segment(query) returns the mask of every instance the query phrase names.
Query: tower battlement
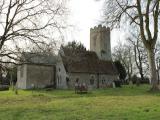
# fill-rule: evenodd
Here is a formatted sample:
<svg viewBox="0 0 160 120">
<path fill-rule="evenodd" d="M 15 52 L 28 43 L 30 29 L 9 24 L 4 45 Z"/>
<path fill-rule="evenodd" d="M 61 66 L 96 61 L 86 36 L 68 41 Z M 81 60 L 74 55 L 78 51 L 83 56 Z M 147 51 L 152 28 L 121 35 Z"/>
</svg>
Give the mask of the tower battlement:
<svg viewBox="0 0 160 120">
<path fill-rule="evenodd" d="M 97 26 L 93 27 L 95 28 L 90 28 L 90 32 L 110 32 L 110 28 L 105 26 L 99 25 Z"/>
<path fill-rule="evenodd" d="M 112 60 L 111 56 L 111 52 L 110 37 L 110 28 L 105 26 L 99 25 L 98 26 L 94 26 L 96 27 L 90 29 L 90 50 L 96 52 L 99 58 L 99 59 L 106 60 Z"/>
</svg>

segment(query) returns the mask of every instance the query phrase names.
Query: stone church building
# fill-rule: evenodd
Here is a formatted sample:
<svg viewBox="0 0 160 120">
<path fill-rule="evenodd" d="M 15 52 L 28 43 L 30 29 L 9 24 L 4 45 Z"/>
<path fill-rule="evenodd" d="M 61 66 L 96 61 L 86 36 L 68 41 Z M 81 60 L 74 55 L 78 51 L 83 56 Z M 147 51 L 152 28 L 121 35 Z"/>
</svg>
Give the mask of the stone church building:
<svg viewBox="0 0 160 120">
<path fill-rule="evenodd" d="M 90 31 L 90 51 L 73 51 L 73 50 L 62 47 L 59 51 L 58 55 L 56 58 L 52 57 L 43 57 L 46 59 L 43 59 L 39 58 L 40 62 L 36 61 L 35 58 L 39 56 L 37 56 L 33 59 L 32 64 L 28 62 L 18 66 L 17 78 L 17 82 L 18 88 L 26 89 L 30 89 L 33 85 L 37 87 L 38 88 L 43 88 L 47 86 L 52 85 L 57 88 L 64 89 L 70 89 L 74 88 L 75 83 L 77 82 L 81 84 L 85 84 L 89 87 L 96 88 L 108 87 L 112 87 L 112 84 L 114 80 L 118 80 L 118 73 L 112 61 L 111 53 L 110 34 L 110 29 L 100 25 L 97 27 L 91 28 Z M 48 59 L 49 61 L 45 60 Z"/>
<path fill-rule="evenodd" d="M 44 54 L 40 53 L 39 54 L 27 53 L 23 53 L 21 57 L 22 61 L 26 61 L 24 62 L 18 66 L 17 71 L 17 87 L 20 89 L 32 89 L 33 87 L 38 88 L 43 88 L 47 86 L 53 86 L 55 85 L 56 75 L 56 57 L 52 55 L 48 54 Z"/>
</svg>

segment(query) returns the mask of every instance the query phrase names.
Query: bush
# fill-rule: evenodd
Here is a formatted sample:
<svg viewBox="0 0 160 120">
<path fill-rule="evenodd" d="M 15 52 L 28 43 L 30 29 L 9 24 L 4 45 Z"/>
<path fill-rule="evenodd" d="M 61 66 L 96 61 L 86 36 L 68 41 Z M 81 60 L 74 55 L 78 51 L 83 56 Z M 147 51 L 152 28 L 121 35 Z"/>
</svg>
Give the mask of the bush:
<svg viewBox="0 0 160 120">
<path fill-rule="evenodd" d="M 146 77 L 145 76 L 143 81 L 140 77 L 138 77 L 135 75 L 133 75 L 131 79 L 132 79 L 133 84 L 136 84 L 138 80 L 140 84 L 149 84 L 149 78 Z"/>
<path fill-rule="evenodd" d="M 9 86 L 7 85 L 0 85 L 0 91 L 4 91 L 9 90 Z"/>
<path fill-rule="evenodd" d="M 117 80 L 118 81 L 114 81 L 115 85 L 115 87 L 121 87 L 121 81 Z"/>
</svg>

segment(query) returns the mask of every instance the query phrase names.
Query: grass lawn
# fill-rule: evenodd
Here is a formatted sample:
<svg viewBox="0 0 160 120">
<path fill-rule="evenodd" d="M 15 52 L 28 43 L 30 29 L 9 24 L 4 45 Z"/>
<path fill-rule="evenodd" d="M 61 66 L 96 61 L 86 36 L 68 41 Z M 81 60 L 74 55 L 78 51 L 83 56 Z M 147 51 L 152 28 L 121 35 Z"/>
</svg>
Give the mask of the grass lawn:
<svg viewBox="0 0 160 120">
<path fill-rule="evenodd" d="M 71 90 L 54 90 L 50 91 L 40 90 L 34 91 L 32 94 L 32 91 L 26 91 L 18 90 L 19 95 L 15 95 L 13 91 L 8 91 L 0 92 L 0 120 L 160 120 L 160 93 L 150 93 L 146 91 L 149 90 L 149 86 L 145 85 L 138 87 L 134 86 L 132 89 L 130 86 L 124 86 L 121 88 L 112 89 L 112 88 L 105 89 L 95 90 L 90 93 L 81 95 L 76 94 Z"/>
</svg>

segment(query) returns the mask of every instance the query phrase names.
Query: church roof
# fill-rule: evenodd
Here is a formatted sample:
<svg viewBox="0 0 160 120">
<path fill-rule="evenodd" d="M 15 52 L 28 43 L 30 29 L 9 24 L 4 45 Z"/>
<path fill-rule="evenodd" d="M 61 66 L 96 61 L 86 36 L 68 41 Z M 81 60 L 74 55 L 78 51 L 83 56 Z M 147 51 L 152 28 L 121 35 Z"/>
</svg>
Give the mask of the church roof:
<svg viewBox="0 0 160 120">
<path fill-rule="evenodd" d="M 118 74 L 117 70 L 114 65 L 112 61 L 106 61 L 98 59 L 98 57 L 96 53 L 91 51 L 72 51 L 68 49 L 63 49 L 64 53 L 64 55 L 61 55 L 64 66 L 67 72 L 72 73 L 82 73 L 105 74 L 113 75 Z"/>
</svg>

